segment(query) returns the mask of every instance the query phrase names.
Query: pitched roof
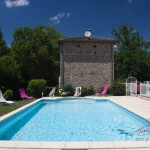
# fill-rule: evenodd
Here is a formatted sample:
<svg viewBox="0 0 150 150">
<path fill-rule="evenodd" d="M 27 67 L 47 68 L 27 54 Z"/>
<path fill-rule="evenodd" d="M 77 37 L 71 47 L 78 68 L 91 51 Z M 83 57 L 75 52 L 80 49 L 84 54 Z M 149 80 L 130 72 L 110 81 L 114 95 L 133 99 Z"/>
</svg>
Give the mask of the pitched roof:
<svg viewBox="0 0 150 150">
<path fill-rule="evenodd" d="M 116 43 L 116 40 L 112 38 L 108 38 L 94 37 L 88 37 L 82 36 L 84 37 L 74 37 L 66 38 L 62 38 L 58 40 L 58 43 L 62 43 L 75 42 L 103 42 L 112 43 Z"/>
</svg>

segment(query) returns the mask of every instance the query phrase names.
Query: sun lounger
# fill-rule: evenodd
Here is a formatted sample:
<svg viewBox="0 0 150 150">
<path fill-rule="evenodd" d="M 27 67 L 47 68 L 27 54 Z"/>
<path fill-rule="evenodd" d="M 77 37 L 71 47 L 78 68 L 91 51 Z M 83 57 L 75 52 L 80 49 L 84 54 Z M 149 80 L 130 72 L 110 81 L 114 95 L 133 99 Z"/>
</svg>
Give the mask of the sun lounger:
<svg viewBox="0 0 150 150">
<path fill-rule="evenodd" d="M 107 94 L 106 93 L 108 89 L 108 86 L 104 86 L 104 88 L 102 92 L 96 92 L 95 94 L 96 96 L 101 95 Z"/>
<path fill-rule="evenodd" d="M 13 101 L 9 101 L 5 100 L 2 94 L 1 89 L 0 92 L 0 103 L 3 103 L 11 105 L 12 104 L 16 102 Z"/>
<path fill-rule="evenodd" d="M 26 93 L 24 88 L 21 88 L 19 89 L 20 95 L 23 99 L 33 99 L 33 97 L 32 96 L 28 96 Z"/>
</svg>

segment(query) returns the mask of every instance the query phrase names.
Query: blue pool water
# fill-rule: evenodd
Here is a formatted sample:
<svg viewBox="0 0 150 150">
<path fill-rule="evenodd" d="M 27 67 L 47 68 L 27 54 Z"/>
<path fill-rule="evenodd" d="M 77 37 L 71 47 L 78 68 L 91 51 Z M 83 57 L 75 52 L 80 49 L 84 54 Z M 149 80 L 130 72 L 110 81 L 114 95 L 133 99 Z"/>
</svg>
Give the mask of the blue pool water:
<svg viewBox="0 0 150 150">
<path fill-rule="evenodd" d="M 82 98 L 81 99 L 76 98 L 72 99 L 67 99 L 46 101 L 43 100 L 24 110 L 5 120 L 0 123 L 0 140 L 25 141 L 124 141 L 142 139 L 140 138 L 149 139 L 150 135 L 142 133 L 142 129 L 148 128 L 150 122 L 132 113 L 108 100 L 94 100 Z"/>
</svg>

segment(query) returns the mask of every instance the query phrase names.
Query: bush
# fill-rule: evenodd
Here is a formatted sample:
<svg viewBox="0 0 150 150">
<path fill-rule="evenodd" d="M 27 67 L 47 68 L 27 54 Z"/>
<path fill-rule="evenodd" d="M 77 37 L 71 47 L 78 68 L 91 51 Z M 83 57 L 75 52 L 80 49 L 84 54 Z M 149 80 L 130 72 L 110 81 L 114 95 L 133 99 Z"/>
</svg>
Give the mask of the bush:
<svg viewBox="0 0 150 150">
<path fill-rule="evenodd" d="M 3 95 L 6 100 L 11 100 L 13 97 L 13 91 L 9 89 L 7 89 L 4 94 L 5 95 Z"/>
<path fill-rule="evenodd" d="M 59 85 L 56 85 L 55 97 L 56 96 L 60 96 L 59 89 Z"/>
<path fill-rule="evenodd" d="M 111 85 L 113 86 L 110 86 L 108 90 L 108 94 L 113 94 L 115 96 L 124 96 L 125 94 L 125 85 L 122 80 L 116 80 L 118 81 L 113 81 L 115 82 Z"/>
<path fill-rule="evenodd" d="M 27 90 L 32 96 L 36 98 L 40 98 L 42 95 L 42 91 L 43 93 L 46 89 L 46 87 L 47 81 L 43 79 L 34 79 L 30 81 L 28 85 Z"/>
<path fill-rule="evenodd" d="M 82 87 L 81 93 L 83 97 L 84 96 L 93 95 L 94 93 L 93 87 L 91 86 L 87 87 Z"/>
<path fill-rule="evenodd" d="M 71 83 L 67 83 L 64 87 L 64 91 L 68 93 L 68 96 L 73 96 L 74 94 L 74 89 Z"/>
<path fill-rule="evenodd" d="M 52 91 L 53 87 L 46 86 L 45 90 L 43 92 L 43 96 L 49 96 L 49 93 Z"/>
<path fill-rule="evenodd" d="M 103 91 L 104 87 L 105 86 L 100 86 L 96 92 L 100 92 L 101 93 Z"/>
</svg>

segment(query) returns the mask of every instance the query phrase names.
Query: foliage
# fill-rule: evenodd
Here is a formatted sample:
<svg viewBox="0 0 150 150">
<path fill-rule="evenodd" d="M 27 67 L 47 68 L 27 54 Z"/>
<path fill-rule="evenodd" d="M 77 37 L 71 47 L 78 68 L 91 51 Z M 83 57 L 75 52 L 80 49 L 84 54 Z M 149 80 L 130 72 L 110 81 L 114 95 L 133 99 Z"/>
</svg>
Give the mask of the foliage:
<svg viewBox="0 0 150 150">
<path fill-rule="evenodd" d="M 6 43 L 3 39 L 3 35 L 1 31 L 1 27 L 0 30 L 0 56 L 3 56 L 9 53 L 10 49 L 7 47 Z"/>
<path fill-rule="evenodd" d="M 113 82 L 112 87 L 111 85 L 108 89 L 108 94 L 113 94 L 115 96 L 124 96 L 125 94 L 125 82 L 122 81 L 124 80 L 117 80 Z"/>
<path fill-rule="evenodd" d="M 58 81 L 59 71 L 59 62 L 58 64 L 59 58 L 59 47 L 57 43 L 57 40 L 63 36 L 54 28 L 50 26 L 37 26 L 33 29 L 32 29 L 28 27 L 24 27 L 16 29 L 14 33 L 14 39 L 12 43 L 12 49 L 14 53 L 14 57 L 18 64 L 19 64 L 22 78 L 24 82 L 27 82 L 31 80 L 31 79 L 40 78 L 47 80 L 48 84 L 52 85 L 56 85 Z"/>
<path fill-rule="evenodd" d="M 116 40 L 117 44 L 117 49 L 114 54 L 115 54 L 115 79 L 117 79 L 120 77 L 125 79 L 126 78 L 130 76 L 134 76 L 135 77 L 139 80 L 141 81 L 144 80 L 150 80 L 150 75 L 149 77 L 150 71 L 150 64 L 149 66 L 150 55 L 148 51 L 146 51 L 149 45 L 143 40 L 142 36 L 140 36 L 139 32 L 134 29 L 133 27 L 126 24 L 122 24 L 118 29 L 113 29 L 113 32 L 112 32 Z"/>
<path fill-rule="evenodd" d="M 40 98 L 42 96 L 42 92 L 46 90 L 46 87 L 47 81 L 43 79 L 34 79 L 30 81 L 28 85 L 27 90 L 32 96 L 36 98 Z"/>
<path fill-rule="evenodd" d="M 105 86 L 100 86 L 97 92 L 101 92 L 100 93 L 103 91 L 104 87 Z"/>
<path fill-rule="evenodd" d="M 56 87 L 55 96 L 60 96 L 59 89 L 59 85 L 54 86 Z"/>
<path fill-rule="evenodd" d="M 46 86 L 45 90 L 43 92 L 43 96 L 49 96 L 49 93 L 52 91 L 53 87 Z"/>
<path fill-rule="evenodd" d="M 71 83 L 67 83 L 64 87 L 64 91 L 68 93 L 68 96 L 73 96 L 74 94 L 74 89 Z"/>
<path fill-rule="evenodd" d="M 3 95 L 6 100 L 12 100 L 13 96 L 13 91 L 9 89 L 7 89 L 4 94 L 5 95 Z"/>
<path fill-rule="evenodd" d="M 0 57 L 0 80 L 1 86 L 7 87 L 8 88 L 12 88 L 16 87 L 18 83 L 21 79 L 19 68 L 18 64 L 16 62 L 13 58 L 14 57 L 8 56 L 4 56 Z"/>
<path fill-rule="evenodd" d="M 94 93 L 93 87 L 91 86 L 87 87 L 82 87 L 81 93 L 83 97 L 84 96 L 93 95 Z"/>
<path fill-rule="evenodd" d="M 3 36 L 0 28 L 0 72 L 1 70 L 0 77 L 0 88 L 4 87 L 3 88 L 4 90 L 8 89 L 12 89 L 14 92 L 14 97 L 17 98 L 19 97 L 18 92 L 19 87 L 25 87 L 27 86 L 29 81 L 33 79 L 45 79 L 48 83 L 49 85 L 54 86 L 58 84 L 59 68 L 59 47 L 57 43 L 57 40 L 62 37 L 61 33 L 57 31 L 54 27 L 48 26 L 37 26 L 34 28 L 26 27 L 22 27 L 15 30 L 14 33 L 14 38 L 10 48 L 7 47 L 6 43 L 3 39 Z"/>
</svg>

